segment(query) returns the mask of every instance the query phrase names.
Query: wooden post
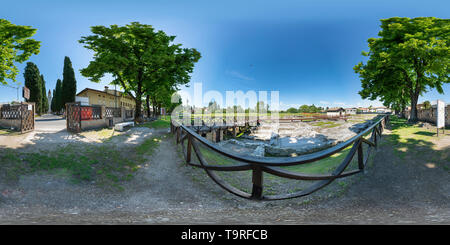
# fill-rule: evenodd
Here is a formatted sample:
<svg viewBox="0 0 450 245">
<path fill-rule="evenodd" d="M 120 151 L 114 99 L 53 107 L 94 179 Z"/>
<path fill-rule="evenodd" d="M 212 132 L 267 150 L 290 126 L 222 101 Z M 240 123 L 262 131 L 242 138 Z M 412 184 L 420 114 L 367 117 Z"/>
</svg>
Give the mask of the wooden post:
<svg viewBox="0 0 450 245">
<path fill-rule="evenodd" d="M 191 155 L 192 141 L 192 137 L 189 133 L 188 138 L 187 150 L 186 153 L 187 151 L 186 156 L 186 162 L 189 163 L 191 162 Z"/>
<path fill-rule="evenodd" d="M 216 143 L 220 142 L 220 138 L 221 132 L 220 128 L 219 128 L 215 130 L 215 141 Z"/>
<path fill-rule="evenodd" d="M 251 194 L 252 199 L 262 200 L 263 184 L 263 173 L 260 167 L 258 166 L 254 166 L 252 173 L 252 181 L 253 185 L 252 190 L 252 196 Z"/>
<path fill-rule="evenodd" d="M 375 126 L 373 130 L 374 139 L 374 143 L 376 148 L 377 148 L 377 131 Z"/>
<path fill-rule="evenodd" d="M 361 139 L 359 139 L 358 145 L 359 143 L 358 150 L 358 166 L 360 170 L 364 169 L 364 165 L 363 150 L 363 143 Z"/>
</svg>

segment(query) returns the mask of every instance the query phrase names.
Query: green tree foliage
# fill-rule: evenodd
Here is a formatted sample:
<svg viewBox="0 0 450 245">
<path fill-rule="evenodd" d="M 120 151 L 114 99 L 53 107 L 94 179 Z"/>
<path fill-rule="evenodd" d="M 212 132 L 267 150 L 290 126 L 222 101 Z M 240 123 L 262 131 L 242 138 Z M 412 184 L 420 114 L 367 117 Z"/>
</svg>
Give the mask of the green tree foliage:
<svg viewBox="0 0 450 245">
<path fill-rule="evenodd" d="M 425 101 L 423 104 L 424 109 L 430 109 L 431 108 L 431 104 L 430 101 Z"/>
<path fill-rule="evenodd" d="M 35 104 L 35 110 L 37 114 L 41 114 L 42 106 L 42 82 L 39 70 L 37 66 L 33 63 L 31 62 L 27 62 L 24 73 L 25 86 L 30 90 L 30 98 L 26 101 L 29 102 L 34 102 Z"/>
<path fill-rule="evenodd" d="M 189 74 L 193 71 L 194 65 L 201 57 L 199 52 L 194 49 L 181 48 L 181 44 L 172 44 L 176 36 L 168 36 L 162 31 L 155 31 L 153 27 L 149 25 L 141 24 L 137 22 L 123 26 L 111 25 L 110 27 L 100 26 L 96 26 L 90 27 L 93 35 L 82 37 L 79 41 L 84 47 L 94 51 L 94 60 L 85 68 L 81 70 L 81 74 L 94 82 L 99 82 L 102 77 L 107 73 L 112 75 L 114 79 L 112 84 L 120 85 L 128 95 L 135 96 L 136 104 L 135 120 L 141 120 L 141 107 L 144 94 L 149 95 L 151 101 L 157 103 L 158 92 L 163 86 L 169 91 L 189 82 L 190 78 Z"/>
<path fill-rule="evenodd" d="M 64 60 L 63 76 L 62 85 L 62 108 L 64 108 L 66 103 L 68 103 L 75 102 L 76 90 L 76 82 L 75 75 L 70 58 L 66 56 Z"/>
<path fill-rule="evenodd" d="M 62 91 L 62 83 L 60 79 L 58 79 L 56 85 L 53 97 L 55 101 L 54 107 L 55 109 L 54 111 L 58 113 L 60 113 L 64 106 L 63 104 Z"/>
<path fill-rule="evenodd" d="M 56 105 L 55 93 L 56 95 L 55 89 L 53 89 L 52 93 L 53 97 L 52 95 L 51 106 L 51 110 L 54 114 L 57 110 L 56 109 L 55 103 Z"/>
<path fill-rule="evenodd" d="M 296 113 L 299 111 L 295 108 L 292 107 L 288 109 L 287 112 L 288 113 Z"/>
<path fill-rule="evenodd" d="M 320 107 L 316 107 L 313 103 L 313 105 L 303 105 L 299 107 L 298 112 L 301 113 L 317 113 L 322 112 L 320 111 L 324 108 Z"/>
<path fill-rule="evenodd" d="M 48 98 L 47 96 L 46 89 L 45 80 L 43 75 L 41 75 L 41 88 L 42 94 L 41 109 L 42 107 L 41 113 L 47 113 L 49 106 Z"/>
<path fill-rule="evenodd" d="M 365 64 L 360 63 L 354 67 L 355 72 L 359 74 L 363 88 L 359 93 L 363 99 L 380 99 L 384 105 L 404 109 L 409 102 L 411 106 L 411 122 L 417 121 L 417 104 L 419 96 L 431 89 L 436 89 L 439 93 L 443 93 L 442 85 L 449 82 L 449 65 L 450 51 L 449 46 L 450 20 L 431 17 L 408 18 L 395 17 L 381 20 L 381 30 L 378 38 L 370 38 L 368 42 L 370 51 L 361 53 L 370 59 Z"/>
<path fill-rule="evenodd" d="M 0 19 L 0 84 L 7 84 L 6 78 L 15 82 L 18 70 L 14 63 L 17 62 L 21 63 L 25 61 L 33 54 L 39 54 L 40 42 L 29 38 L 35 34 L 36 30 L 28 26 L 15 25 L 4 19 Z"/>
</svg>

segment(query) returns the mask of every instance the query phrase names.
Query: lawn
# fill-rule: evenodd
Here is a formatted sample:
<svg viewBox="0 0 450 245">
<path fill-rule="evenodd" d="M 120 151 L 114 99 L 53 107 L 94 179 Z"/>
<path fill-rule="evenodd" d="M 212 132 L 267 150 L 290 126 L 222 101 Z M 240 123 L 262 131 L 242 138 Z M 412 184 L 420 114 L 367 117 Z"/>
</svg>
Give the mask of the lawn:
<svg viewBox="0 0 450 245">
<path fill-rule="evenodd" d="M 450 159 L 449 146 L 444 146 L 444 150 L 437 150 L 436 147 L 443 138 L 448 136 L 448 132 L 446 136 L 442 134 L 438 136 L 437 135 L 436 129 L 430 129 L 419 127 L 420 123 L 414 124 L 408 124 L 406 119 L 395 117 L 397 116 L 391 116 L 391 134 L 386 137 L 386 141 L 382 142 L 383 145 L 391 145 L 394 153 L 400 160 L 395 163 L 406 163 L 412 160 L 417 161 L 421 158 L 423 162 L 432 162 L 433 164 L 441 166 L 445 168 L 449 168 Z"/>
<path fill-rule="evenodd" d="M 159 129 L 164 128 L 168 128 L 170 127 L 170 123 L 171 117 L 169 116 L 165 117 L 163 117 L 160 119 L 154 121 L 148 122 L 141 124 L 138 125 L 138 127 L 145 127 Z"/>
<path fill-rule="evenodd" d="M 331 128 L 336 127 L 342 125 L 333 121 L 320 121 L 311 125 L 316 126 L 317 126 L 321 128 Z"/>
<path fill-rule="evenodd" d="M 3 136 L 9 135 L 7 136 L 12 135 L 16 135 L 21 133 L 19 131 L 15 131 L 10 129 L 2 128 L 0 128 L 0 135 L 5 135 Z"/>
<path fill-rule="evenodd" d="M 68 173 L 74 182 L 86 181 L 90 182 L 94 182 L 98 185 L 113 190 L 123 190 L 122 183 L 132 179 L 136 171 L 148 162 L 146 157 L 152 155 L 154 151 L 162 140 L 158 137 L 154 137 L 148 139 L 138 146 L 119 149 L 110 145 L 83 145 L 73 144 L 58 148 L 51 151 L 41 151 L 37 153 L 20 152 L 16 150 L 8 149 L 0 149 L 0 180 L 9 182 L 18 180 L 20 176 L 45 171 L 43 172 L 53 173 L 62 171 Z"/>
</svg>

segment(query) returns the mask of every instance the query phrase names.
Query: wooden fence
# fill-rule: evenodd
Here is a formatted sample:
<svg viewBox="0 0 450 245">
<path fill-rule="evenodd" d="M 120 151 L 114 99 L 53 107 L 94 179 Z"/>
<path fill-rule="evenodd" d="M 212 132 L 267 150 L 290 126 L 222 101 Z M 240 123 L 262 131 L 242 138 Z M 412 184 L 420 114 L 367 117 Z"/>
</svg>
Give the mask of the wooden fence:
<svg viewBox="0 0 450 245">
<path fill-rule="evenodd" d="M 34 130 L 35 124 L 35 104 L 32 102 L 28 103 L 24 103 L 18 104 L 6 104 L 0 105 L 0 126 L 14 128 L 19 131 L 23 133 L 28 132 Z"/>
<path fill-rule="evenodd" d="M 172 121 L 171 128 L 172 133 L 176 135 L 176 143 L 181 145 L 186 163 L 192 166 L 204 169 L 209 177 L 217 184 L 228 192 L 243 198 L 259 200 L 279 200 L 300 197 L 308 195 L 326 186 L 337 179 L 353 175 L 362 172 L 366 166 L 370 155 L 374 147 L 376 147 L 384 129 L 389 120 L 389 115 L 385 115 L 375 123 L 357 135 L 344 142 L 322 151 L 294 157 L 255 157 L 237 154 L 224 149 L 210 142 L 198 134 L 191 128 L 176 122 Z M 308 187 L 300 191 L 293 193 L 287 193 L 272 195 L 264 195 L 263 176 L 263 172 L 280 177 L 297 180 L 316 181 Z M 282 167 L 306 164 L 310 164 L 338 153 L 345 149 L 350 146 L 352 147 L 344 159 L 331 174 L 305 174 L 284 169 Z M 226 182 L 217 175 L 214 171 L 248 171 L 252 171 L 252 189 L 251 193 L 239 189 Z M 215 164 L 209 164 L 199 147 L 205 147 L 220 155 L 239 163 L 231 165 Z M 353 170 L 346 170 L 355 155 L 357 156 L 357 160 L 358 168 Z M 367 149 L 366 154 L 363 153 L 363 144 L 367 145 Z M 193 163 L 193 155 L 197 157 L 199 163 Z M 368 134 L 372 133 L 368 140 L 364 136 Z"/>
</svg>

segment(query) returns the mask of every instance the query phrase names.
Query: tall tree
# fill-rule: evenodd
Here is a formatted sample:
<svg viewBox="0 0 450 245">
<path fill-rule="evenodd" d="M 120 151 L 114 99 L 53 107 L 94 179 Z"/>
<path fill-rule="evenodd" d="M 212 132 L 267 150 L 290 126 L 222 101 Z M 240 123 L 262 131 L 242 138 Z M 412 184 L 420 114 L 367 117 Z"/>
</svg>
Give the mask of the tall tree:
<svg viewBox="0 0 450 245">
<path fill-rule="evenodd" d="M 41 73 L 41 83 L 42 95 L 42 99 L 41 103 L 42 107 L 41 113 L 46 113 L 48 111 L 49 105 L 46 88 L 44 76 Z"/>
<path fill-rule="evenodd" d="M 17 62 L 21 63 L 25 61 L 33 54 L 39 54 L 40 42 L 30 38 L 35 34 L 36 30 L 28 26 L 15 25 L 4 19 L 0 19 L 0 84 L 7 84 L 6 78 L 15 82 L 18 70 L 14 63 Z"/>
<path fill-rule="evenodd" d="M 58 79 L 56 85 L 54 94 L 53 98 L 55 99 L 55 112 L 56 112 L 60 113 L 63 108 L 64 107 L 62 95 L 62 83 L 60 79 Z"/>
<path fill-rule="evenodd" d="M 401 100 L 405 101 L 405 97 L 409 98 L 411 109 L 410 122 L 417 122 L 417 104 L 419 96 L 430 89 L 435 88 L 439 93 L 443 93 L 442 85 L 449 82 L 449 67 L 450 51 L 449 47 L 450 39 L 450 20 L 431 17 L 408 18 L 394 17 L 381 20 L 381 30 L 378 38 L 372 38 L 368 40 L 370 51 L 361 53 L 370 58 L 365 65 L 361 62 L 353 69 L 360 75 L 363 89 L 359 92 L 362 98 L 380 99 L 384 102 L 398 106 L 404 106 Z"/>
<path fill-rule="evenodd" d="M 63 76 L 62 85 L 62 108 L 64 108 L 66 103 L 75 102 L 76 90 L 76 82 L 75 75 L 70 58 L 66 56 L 64 60 Z"/>
<path fill-rule="evenodd" d="M 55 103 L 56 105 L 55 93 L 56 95 L 55 89 L 53 89 L 51 104 L 50 107 L 51 105 L 51 110 L 54 114 L 57 110 L 56 109 Z"/>
<path fill-rule="evenodd" d="M 29 102 L 35 102 L 35 104 L 36 110 L 35 108 L 36 113 L 41 114 L 42 102 L 42 82 L 39 70 L 37 66 L 33 63 L 31 62 L 27 62 L 24 73 L 25 86 L 30 90 L 30 98 L 26 101 Z"/>
<path fill-rule="evenodd" d="M 175 80 L 186 82 L 186 77 L 179 79 L 173 77 L 175 76 L 192 72 L 194 64 L 200 59 L 200 53 L 193 49 L 182 49 L 180 44 L 171 44 L 176 36 L 169 36 L 162 31 L 155 31 L 153 27 L 149 25 L 141 24 L 137 22 L 133 22 L 125 26 L 110 25 L 110 27 L 100 26 L 94 26 L 90 28 L 94 35 L 83 37 L 79 41 L 85 47 L 94 51 L 94 60 L 85 68 L 81 70 L 81 74 L 94 82 L 99 82 L 102 77 L 107 73 L 111 74 L 114 78 L 112 84 L 120 85 L 124 91 L 135 98 L 136 104 L 135 121 L 141 120 L 141 108 L 143 96 L 145 91 L 158 89 L 159 88 L 150 86 L 161 82 L 163 78 L 167 78 L 171 82 Z M 178 70 L 184 72 L 173 72 Z"/>
</svg>

